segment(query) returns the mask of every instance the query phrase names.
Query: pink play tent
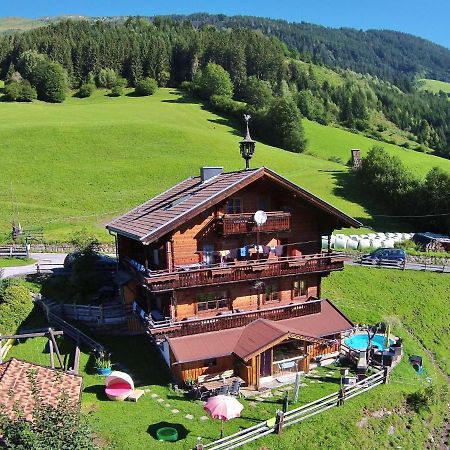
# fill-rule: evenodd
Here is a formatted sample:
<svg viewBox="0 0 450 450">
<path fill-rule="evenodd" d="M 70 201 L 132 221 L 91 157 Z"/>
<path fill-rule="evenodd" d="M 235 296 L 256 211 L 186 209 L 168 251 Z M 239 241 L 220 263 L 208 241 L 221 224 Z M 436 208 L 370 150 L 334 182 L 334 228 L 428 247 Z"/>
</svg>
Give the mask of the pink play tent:
<svg viewBox="0 0 450 450">
<path fill-rule="evenodd" d="M 134 384 L 132 378 L 127 374 L 123 372 L 117 371 L 113 371 L 106 379 L 106 384 L 105 393 L 110 400 L 115 400 L 122 401 L 129 397 L 133 393 L 134 389 Z"/>
</svg>

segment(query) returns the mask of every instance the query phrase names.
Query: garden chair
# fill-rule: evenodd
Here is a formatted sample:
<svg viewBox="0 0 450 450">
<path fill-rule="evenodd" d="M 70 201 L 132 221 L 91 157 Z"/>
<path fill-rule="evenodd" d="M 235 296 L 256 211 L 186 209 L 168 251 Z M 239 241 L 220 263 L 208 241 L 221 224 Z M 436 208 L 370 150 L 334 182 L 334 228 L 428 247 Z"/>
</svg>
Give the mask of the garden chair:
<svg viewBox="0 0 450 450">
<path fill-rule="evenodd" d="M 224 385 L 222 386 L 216 390 L 215 395 L 227 395 L 229 394 L 230 386 L 226 385 Z"/>
<path fill-rule="evenodd" d="M 208 398 L 211 396 L 211 392 L 203 386 L 202 387 L 201 385 L 196 388 L 195 394 L 196 399 L 201 400 L 203 400 Z"/>
<path fill-rule="evenodd" d="M 231 385 L 230 389 L 229 390 L 229 395 L 240 397 L 241 396 L 240 387 L 241 382 L 238 380 L 234 380 Z"/>
</svg>

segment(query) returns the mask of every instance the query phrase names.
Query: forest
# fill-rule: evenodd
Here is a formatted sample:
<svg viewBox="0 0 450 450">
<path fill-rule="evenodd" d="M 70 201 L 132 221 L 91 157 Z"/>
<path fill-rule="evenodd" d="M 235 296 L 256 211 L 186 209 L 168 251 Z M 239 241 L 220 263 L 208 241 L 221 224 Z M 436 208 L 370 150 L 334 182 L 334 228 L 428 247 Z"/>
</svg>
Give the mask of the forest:
<svg viewBox="0 0 450 450">
<path fill-rule="evenodd" d="M 169 16 L 178 21 L 190 20 L 197 27 L 212 25 L 218 28 L 245 28 L 259 30 L 269 36 L 274 36 L 285 43 L 292 50 L 299 53 L 304 60 L 332 67 L 347 69 L 360 73 L 367 73 L 393 83 L 404 89 L 412 90 L 412 80 L 417 76 L 450 81 L 450 50 L 421 38 L 409 34 L 387 30 L 371 30 L 365 31 L 349 28 L 331 28 L 303 22 L 297 23 L 252 16 L 227 16 L 222 14 L 214 15 L 199 13 L 187 16 Z"/>
<path fill-rule="evenodd" d="M 412 135 L 417 144 L 414 149 L 426 151 L 430 148 L 443 157 L 450 158 L 450 103 L 445 95 L 402 89 L 388 81 L 342 69 L 337 70 L 338 84 L 316 77 L 312 64 L 302 60 L 301 55 L 276 37 L 264 35 L 261 31 L 244 28 L 226 29 L 208 25 L 197 27 L 190 21 L 159 17 L 154 19 L 130 18 L 124 21 L 66 21 L 0 38 L 0 78 L 7 79 L 10 100 L 31 101 L 34 97 L 47 101 L 64 101 L 64 82 L 68 88 L 78 89 L 85 84 L 98 84 L 100 71 L 110 71 L 121 86 L 125 84 L 135 87 L 145 78 L 154 79 L 159 86 L 182 86 L 191 94 L 207 100 L 213 109 L 240 117 L 245 109 L 254 116 L 255 135 L 269 143 L 298 153 L 306 148 L 300 119 L 302 115 L 323 124 L 335 124 L 379 136 L 379 125 L 375 126 L 371 117 L 380 112 L 399 128 Z M 83 87 L 79 96 L 88 94 L 90 88 Z M 49 96 L 48 89 L 57 90 L 57 95 Z M 115 93 L 120 96 L 120 88 L 115 88 Z M 207 83 L 214 88 L 205 89 Z"/>
</svg>

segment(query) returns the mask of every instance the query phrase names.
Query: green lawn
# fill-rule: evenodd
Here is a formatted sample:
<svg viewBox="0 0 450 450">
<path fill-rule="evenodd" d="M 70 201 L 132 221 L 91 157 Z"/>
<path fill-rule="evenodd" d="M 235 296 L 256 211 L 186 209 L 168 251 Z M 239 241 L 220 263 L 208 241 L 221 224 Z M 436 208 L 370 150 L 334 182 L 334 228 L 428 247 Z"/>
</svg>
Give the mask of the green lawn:
<svg viewBox="0 0 450 450">
<path fill-rule="evenodd" d="M 25 266 L 33 264 L 36 260 L 29 258 L 2 258 L 4 257 L 0 258 L 0 268 L 8 267 Z"/>
<path fill-rule="evenodd" d="M 450 83 L 438 80 L 426 79 L 419 79 L 418 82 L 419 89 L 424 90 L 426 90 L 434 93 L 438 93 L 442 91 L 446 93 L 450 93 Z"/>
<path fill-rule="evenodd" d="M 427 448 L 430 433 L 440 432 L 447 409 L 448 391 L 444 375 L 437 368 L 427 353 L 427 349 L 435 353 L 437 361 L 450 373 L 447 347 L 449 342 L 448 275 L 347 266 L 344 272 L 334 273 L 324 282 L 322 295 L 335 300 L 336 304 L 356 323 L 374 323 L 387 319 L 393 324 L 392 332 L 403 338 L 405 347 L 405 357 L 392 374 L 391 382 L 349 401 L 342 407 L 333 409 L 286 430 L 281 437 L 270 436 L 244 448 L 257 449 L 264 445 L 273 450 L 297 450 L 300 441 L 311 449 L 361 449 L 361 443 L 368 443 L 362 448 Z M 119 450 L 131 448 L 154 449 L 162 448 L 189 449 L 195 444 L 197 436 L 202 436 L 206 442 L 219 436 L 220 424 L 216 421 L 200 419 L 204 416 L 201 402 L 188 400 L 168 387 L 168 378 L 163 363 L 145 337 L 97 337 L 113 351 L 113 361 L 122 363 L 143 388 L 150 390 L 138 403 L 107 401 L 103 394 L 104 379 L 94 373 L 92 356 L 82 353 L 81 367 L 84 378 L 83 408 L 99 437 L 99 441 Z M 225 433 L 232 433 L 271 417 L 280 406 L 283 392 L 279 391 L 276 395 L 254 405 L 252 401 L 242 400 L 244 407 L 242 417 L 225 424 Z M 337 370 L 319 369 L 318 378 L 305 378 L 308 386 L 301 389 L 300 405 L 337 390 Z M 440 397 L 429 412 L 411 413 L 405 409 L 405 399 L 407 395 L 427 385 L 426 376 L 430 377 Z M 175 444 L 157 443 L 149 433 L 149 427 L 160 422 L 183 424 L 189 431 L 187 438 Z M 49 363 L 49 356 L 43 352 L 45 339 L 27 341 L 14 347 L 8 355 L 45 364 Z M 407 360 L 409 354 L 418 354 L 424 357 L 425 375 L 417 375 Z M 380 418 L 373 413 L 384 409 L 390 413 Z M 333 374 L 329 381 L 321 383 L 311 381 L 324 380 L 327 372 Z M 72 348 L 66 344 L 62 349 L 63 355 Z M 365 417 L 367 422 L 363 427 L 357 424 Z M 180 412 L 171 413 L 174 408 Z"/>
<path fill-rule="evenodd" d="M 74 231 L 86 227 L 104 240 L 111 239 L 102 226 L 110 219 L 171 186 L 182 179 L 197 174 L 201 165 L 223 165 L 227 171 L 244 167 L 237 148 L 241 133 L 235 130 L 233 123 L 204 109 L 201 104 L 184 101 L 177 92 L 169 89 L 161 89 L 154 97 L 140 98 L 127 96 L 116 98 L 107 97 L 104 91 L 98 91 L 89 99 L 70 98 L 62 104 L 49 104 L 37 101 L 30 104 L 0 102 L 0 112 L 5 119 L 0 124 L 2 139 L 2 176 L 0 180 L 0 191 L 13 194 L 19 208 L 22 225 L 26 227 L 43 226 L 46 240 L 68 240 Z M 339 156 L 345 163 L 352 147 L 361 147 L 364 151 L 376 142 L 352 133 L 304 121 L 310 149 L 316 156 L 294 154 L 258 143 L 252 166 L 266 165 L 371 226 L 386 230 L 391 224 L 371 220 L 374 208 L 369 197 L 361 194 L 345 165 L 325 160 L 331 156 Z M 400 155 L 409 166 L 422 174 L 435 164 L 450 170 L 450 161 L 387 145 L 390 151 Z M 11 195 L 4 195 L 0 203 L 0 235 L 9 229 L 11 220 Z"/>
</svg>

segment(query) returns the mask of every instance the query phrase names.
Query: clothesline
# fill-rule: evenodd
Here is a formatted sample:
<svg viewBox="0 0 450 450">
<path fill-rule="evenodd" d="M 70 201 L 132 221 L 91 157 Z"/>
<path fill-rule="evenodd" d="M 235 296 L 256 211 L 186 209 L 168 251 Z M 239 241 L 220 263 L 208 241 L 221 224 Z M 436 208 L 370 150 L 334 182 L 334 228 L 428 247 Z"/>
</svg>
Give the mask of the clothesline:
<svg viewBox="0 0 450 450">
<path fill-rule="evenodd" d="M 223 252 L 239 253 L 241 249 L 245 248 L 249 249 L 253 248 L 256 250 L 251 254 L 257 253 L 264 254 L 264 247 L 268 248 L 272 249 L 272 253 L 278 247 L 278 252 L 282 253 L 282 249 L 292 246 L 313 243 L 317 243 L 317 240 L 310 240 L 284 244 L 270 245 L 251 243 L 253 244 L 247 244 L 240 247 L 216 250 L 207 251 L 203 250 L 198 250 L 193 253 L 199 254 L 206 254 L 212 256 L 225 256 L 230 254 Z M 177 256 L 191 256 L 194 254 L 190 252 L 184 251 L 176 251 Z M 248 255 L 239 255 L 242 256 L 249 256 Z M 262 248 L 257 249 L 258 246 Z M 270 251 L 266 252 L 270 254 Z"/>
</svg>

